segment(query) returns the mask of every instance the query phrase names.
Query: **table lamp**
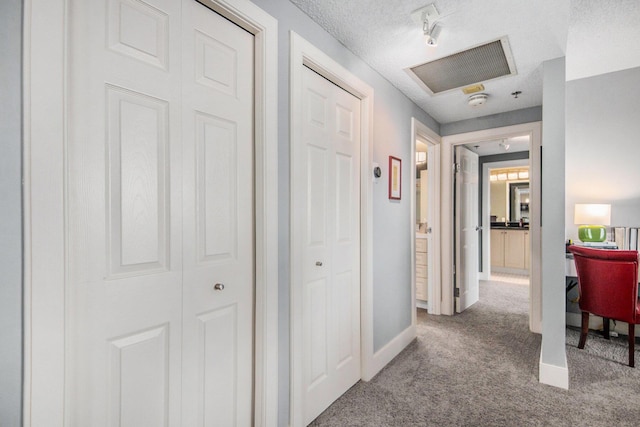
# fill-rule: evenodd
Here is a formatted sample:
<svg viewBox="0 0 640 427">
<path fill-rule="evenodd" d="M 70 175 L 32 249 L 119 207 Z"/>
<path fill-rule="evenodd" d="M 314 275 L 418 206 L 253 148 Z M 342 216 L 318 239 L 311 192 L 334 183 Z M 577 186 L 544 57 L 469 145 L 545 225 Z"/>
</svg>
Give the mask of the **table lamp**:
<svg viewBox="0 0 640 427">
<path fill-rule="evenodd" d="M 611 204 L 575 204 L 574 222 L 578 226 L 578 237 L 583 242 L 602 242 L 606 240 L 606 226 L 610 225 L 611 208 Z"/>
</svg>

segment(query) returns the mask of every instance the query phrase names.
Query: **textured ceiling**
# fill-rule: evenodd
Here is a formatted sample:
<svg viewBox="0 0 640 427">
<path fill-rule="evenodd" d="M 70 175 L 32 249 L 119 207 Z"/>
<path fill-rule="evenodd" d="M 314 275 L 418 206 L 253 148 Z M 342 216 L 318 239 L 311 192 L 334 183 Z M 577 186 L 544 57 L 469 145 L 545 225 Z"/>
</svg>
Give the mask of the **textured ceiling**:
<svg viewBox="0 0 640 427">
<path fill-rule="evenodd" d="M 573 80 L 640 66 L 640 0 L 606 0 L 602 1 L 584 0 L 572 0 L 571 5 L 567 49 L 566 68 L 567 80 Z"/>
<path fill-rule="evenodd" d="M 403 0 L 290 0 L 369 65 L 376 70 L 441 124 L 535 106 L 542 105 L 542 62 L 565 55 L 570 6 L 568 1 L 546 0 Z M 403 69 L 467 49 L 507 35 L 513 54 L 518 75 L 483 82 L 489 99 L 485 105 L 471 108 L 467 103 L 468 96 L 458 90 L 431 96 L 414 82 Z M 412 21 L 411 12 L 434 2 L 440 14 L 439 23 L 442 27 L 437 48 L 426 47 L 422 35 L 422 26 Z M 522 91 L 517 100 L 510 95 L 513 91 Z"/>
</svg>

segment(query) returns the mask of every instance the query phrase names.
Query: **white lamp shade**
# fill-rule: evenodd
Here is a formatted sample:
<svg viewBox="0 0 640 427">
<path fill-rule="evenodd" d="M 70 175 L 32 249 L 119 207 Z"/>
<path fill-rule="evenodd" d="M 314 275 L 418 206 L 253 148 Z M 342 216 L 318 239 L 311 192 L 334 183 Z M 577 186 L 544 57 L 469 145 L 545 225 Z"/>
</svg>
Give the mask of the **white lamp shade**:
<svg viewBox="0 0 640 427">
<path fill-rule="evenodd" d="M 574 223 L 577 225 L 610 225 L 611 221 L 611 204 L 576 204 L 574 214 Z"/>
</svg>

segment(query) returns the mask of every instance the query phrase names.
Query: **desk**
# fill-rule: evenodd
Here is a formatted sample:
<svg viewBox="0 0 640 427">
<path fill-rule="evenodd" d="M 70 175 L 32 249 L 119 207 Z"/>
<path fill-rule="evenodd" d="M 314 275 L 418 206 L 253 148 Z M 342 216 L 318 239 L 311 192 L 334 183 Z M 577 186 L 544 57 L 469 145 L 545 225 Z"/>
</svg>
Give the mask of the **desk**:
<svg viewBox="0 0 640 427">
<path fill-rule="evenodd" d="M 566 287 L 566 293 L 568 294 L 571 289 L 575 288 L 578 284 L 577 275 L 577 271 L 575 265 L 574 258 L 572 253 L 566 253 L 565 275 L 566 279 L 565 283 Z"/>
<path fill-rule="evenodd" d="M 575 266 L 574 257 L 572 253 L 567 253 L 565 254 L 566 258 L 565 275 L 571 277 L 577 277 L 577 272 Z"/>
</svg>

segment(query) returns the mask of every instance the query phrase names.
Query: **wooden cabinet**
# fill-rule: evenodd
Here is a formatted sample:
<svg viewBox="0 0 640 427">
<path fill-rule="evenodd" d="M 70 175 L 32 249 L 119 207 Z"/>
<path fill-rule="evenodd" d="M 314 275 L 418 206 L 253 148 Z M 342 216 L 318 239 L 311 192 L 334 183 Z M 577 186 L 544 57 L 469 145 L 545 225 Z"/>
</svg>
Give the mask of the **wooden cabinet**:
<svg viewBox="0 0 640 427">
<path fill-rule="evenodd" d="M 416 297 L 418 300 L 427 301 L 427 240 L 424 238 L 416 238 Z"/>
<path fill-rule="evenodd" d="M 530 270 L 530 242 L 529 231 L 525 231 L 524 234 L 524 255 L 525 267 L 523 267 L 527 270 Z"/>
<path fill-rule="evenodd" d="M 490 229 L 490 246 L 491 266 L 504 267 L 504 238 L 505 230 Z"/>
<path fill-rule="evenodd" d="M 504 246 L 504 267 L 508 268 L 523 269 L 525 268 L 524 255 L 524 231 L 506 230 Z"/>
<path fill-rule="evenodd" d="M 492 229 L 490 233 L 491 241 L 491 266 L 494 267 L 513 270 L 527 270 L 529 267 L 529 231 L 521 229 L 514 230 Z"/>
</svg>

